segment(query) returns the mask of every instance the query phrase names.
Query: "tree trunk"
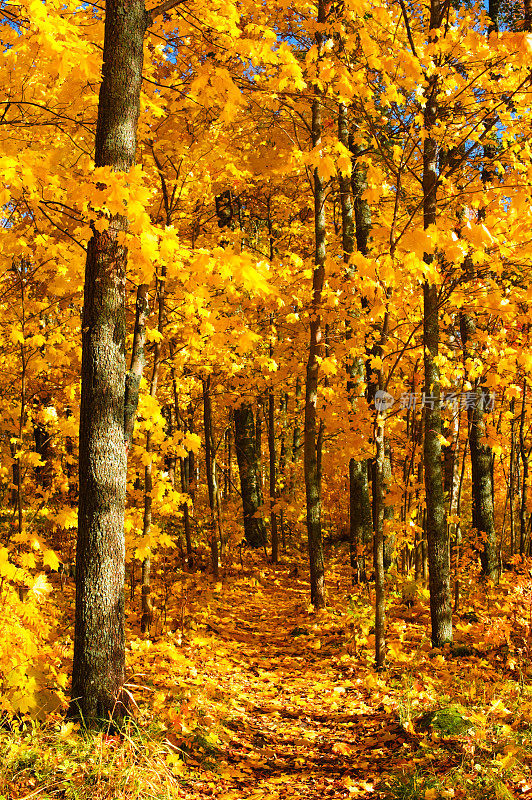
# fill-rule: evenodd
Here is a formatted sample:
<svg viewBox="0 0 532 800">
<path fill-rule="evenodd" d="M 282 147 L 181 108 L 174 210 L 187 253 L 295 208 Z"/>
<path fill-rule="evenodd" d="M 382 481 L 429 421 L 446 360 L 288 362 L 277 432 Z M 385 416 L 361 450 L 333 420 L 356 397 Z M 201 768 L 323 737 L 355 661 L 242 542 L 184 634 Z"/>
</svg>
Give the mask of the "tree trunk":
<svg viewBox="0 0 532 800">
<path fill-rule="evenodd" d="M 276 487 L 276 453 L 275 430 L 275 395 L 274 390 L 271 386 L 268 392 L 268 434 L 269 456 L 269 483 L 270 505 L 272 564 L 278 564 L 278 549 L 279 545 L 278 538 L 277 513 L 273 509 L 276 499 L 277 492 Z"/>
<path fill-rule="evenodd" d="M 281 489 L 281 496 L 284 501 L 286 493 L 286 447 L 287 425 L 288 393 L 282 390 L 279 412 L 280 414 L 280 438 L 279 461 L 279 474 Z M 284 518 L 284 502 L 279 515 L 281 535 L 283 550 L 286 550 L 286 528 Z"/>
<path fill-rule="evenodd" d="M 495 581 L 498 576 L 497 542 L 494 517 L 492 477 L 492 450 L 490 446 L 483 443 L 486 434 L 484 412 L 485 393 L 480 385 L 475 384 L 471 399 L 467 406 L 469 444 L 471 464 L 472 490 L 472 522 L 482 539 L 481 554 L 482 574 Z M 460 317 L 460 324 L 464 361 L 469 357 L 468 345 L 475 332 L 476 326 L 474 318 L 462 313 Z"/>
<path fill-rule="evenodd" d="M 365 577 L 362 563 L 361 546 L 371 539 L 371 512 L 366 460 L 360 461 L 350 458 L 349 469 L 349 534 L 350 562 L 353 583 L 357 583 Z M 355 222 L 353 210 L 352 188 L 358 192 L 355 202 L 361 203 L 361 182 L 358 175 L 353 181 L 346 175 L 340 173 L 339 178 L 340 197 L 342 217 L 342 245 L 344 261 L 347 265 L 354 250 L 356 232 L 365 253 L 367 252 L 367 239 L 369 235 L 369 227 L 355 231 Z M 364 383 L 364 358 L 355 358 L 350 360 L 348 367 L 349 378 L 348 383 L 348 395 L 353 400 L 357 386 Z M 338 123 L 338 139 L 347 149 L 349 146 L 349 138 L 347 110 L 342 102 L 339 106 Z M 352 333 L 351 324 L 349 319 L 346 323 L 346 338 L 350 340 Z M 357 171 L 356 164 L 353 164 L 353 174 Z M 357 222 L 362 220 L 359 214 Z"/>
<path fill-rule="evenodd" d="M 301 428 L 299 418 L 301 407 L 301 381 L 298 375 L 296 379 L 295 392 L 294 424 L 292 442 L 292 461 L 294 465 L 299 461 L 301 446 Z"/>
<path fill-rule="evenodd" d="M 515 545 L 515 529 L 514 506 L 515 482 L 515 454 L 516 450 L 515 443 L 515 400 L 513 397 L 510 403 L 511 420 L 510 425 L 511 446 L 510 453 L 509 476 L 509 492 L 510 514 L 510 557 L 514 556 L 516 548 Z"/>
<path fill-rule="evenodd" d="M 439 336 L 437 287 L 426 283 L 424 287 L 424 312 L 425 384 L 427 398 L 425 412 L 424 465 L 426 500 L 426 523 L 432 632 L 432 643 L 434 647 L 441 647 L 444 643 L 452 641 L 452 624 L 449 592 L 450 588 L 449 542 L 442 480 L 441 425 L 440 396 L 440 378 L 437 363 Z"/>
<path fill-rule="evenodd" d="M 206 469 L 210 514 L 209 520 L 211 559 L 214 580 L 218 580 L 219 574 L 219 564 L 218 543 L 216 525 L 216 468 L 213 449 L 212 420 L 211 386 L 211 376 L 203 380 L 204 429 L 205 439 Z"/>
<path fill-rule="evenodd" d="M 424 285 L 424 322 L 423 327 L 425 395 L 424 465 L 426 500 L 426 516 L 432 632 L 432 646 L 439 647 L 452 640 L 452 624 L 450 600 L 450 576 L 449 541 L 447 528 L 442 469 L 440 374 L 438 363 L 439 331 L 438 286 L 427 280 Z M 437 224 L 437 168 L 438 152 L 437 143 L 432 132 L 438 118 L 438 99 L 439 81 L 437 71 L 429 79 L 425 92 L 423 162 L 423 216 L 425 229 Z M 430 13 L 430 30 L 438 28 L 441 21 L 442 5 L 441 0 L 431 0 Z M 425 261 L 429 266 L 434 262 L 435 254 L 425 254 Z"/>
<path fill-rule="evenodd" d="M 193 557 L 191 531 L 190 518 L 190 511 L 188 502 L 184 502 L 182 506 L 183 520 L 187 558 L 187 568 L 189 572 L 193 572 Z M 181 489 L 184 495 L 189 492 L 189 461 L 188 456 L 180 459 Z"/>
<path fill-rule="evenodd" d="M 307 523 L 310 572 L 311 601 L 316 608 L 323 608 L 326 602 L 321 524 L 321 477 L 318 465 L 318 435 L 317 406 L 319 378 L 319 366 L 322 356 L 321 302 L 325 271 L 326 239 L 326 227 L 325 210 L 326 190 L 317 168 L 314 169 L 314 177 L 315 266 L 313 276 L 309 348 L 306 375 L 304 438 L 304 470 L 306 494 Z M 312 144 L 315 149 L 321 142 L 321 97 L 319 87 L 315 86 L 312 107 Z M 318 0 L 318 23 L 325 23 L 325 13 L 324 0 Z M 321 52 L 323 42 L 321 33 L 316 33 L 317 50 Z"/>
<path fill-rule="evenodd" d="M 125 369 L 125 290 L 127 251 L 121 241 L 128 224 L 125 216 L 115 215 L 109 219 L 109 227 L 103 231 L 94 230 L 87 251 L 82 329 L 82 377 L 79 458 L 80 493 L 76 566 L 76 605 L 72 691 L 70 713 L 92 728 L 102 721 L 123 716 L 128 704 L 123 690 L 125 661 L 124 620 L 124 590 L 125 568 L 124 517 L 127 457 L 124 428 Z M 103 61 L 103 78 L 99 97 L 95 161 L 96 167 L 109 166 L 116 171 L 127 171 L 135 164 L 137 124 L 139 113 L 146 17 L 143 0 L 107 0 Z"/>
<path fill-rule="evenodd" d="M 386 437 L 384 444 L 384 457 L 383 468 L 382 489 L 383 493 L 382 500 L 384 507 L 383 517 L 384 521 L 393 520 L 394 516 L 394 507 L 387 502 L 387 497 L 390 491 L 393 477 L 392 472 L 392 464 L 391 447 L 389 437 Z M 391 567 L 394 559 L 395 553 L 396 538 L 394 534 L 388 533 L 384 538 L 384 569 L 387 570 Z M 384 524 L 383 526 L 383 536 L 384 534 Z"/>
<path fill-rule="evenodd" d="M 527 528 L 527 503 L 528 487 L 529 457 L 525 441 L 525 427 L 526 405 L 527 383 L 526 377 L 523 380 L 522 404 L 519 431 L 519 450 L 522 466 L 522 470 L 520 500 L 519 512 L 520 522 L 520 539 L 519 552 L 523 558 L 526 554 Z"/>
<path fill-rule="evenodd" d="M 261 515 L 257 516 L 258 510 L 262 505 L 263 501 L 259 476 L 259 467 L 258 458 L 255 447 L 256 441 L 254 420 L 252 407 L 249 402 L 245 402 L 234 411 L 235 437 L 235 448 L 239 470 L 243 510 L 245 540 L 249 546 L 256 548 L 265 546 L 267 540 L 265 524 Z"/>
<path fill-rule="evenodd" d="M 145 364 L 145 351 L 146 323 L 149 309 L 148 298 L 148 284 L 144 283 L 138 286 L 136 301 L 136 310 L 130 368 L 126 376 L 124 407 L 124 437 L 128 451 L 131 444 L 135 422 L 139 396 L 140 386 Z"/>
<path fill-rule="evenodd" d="M 141 633 L 149 633 L 153 617 L 150 580 L 151 569 L 150 554 L 143 559 L 142 570 L 142 600 Z M 153 468 L 151 458 L 145 466 L 144 496 L 143 539 L 146 541 L 150 534 L 152 521 Z M 150 397 L 155 398 L 157 394 L 158 379 L 161 356 L 161 346 L 159 338 L 154 344 L 153 364 L 150 385 Z M 163 277 L 157 281 L 158 315 L 158 332 L 162 335 L 164 324 L 165 290 L 164 272 Z M 145 451 L 149 456 L 153 450 L 152 437 L 152 428 L 147 430 Z"/>
<path fill-rule="evenodd" d="M 377 671 L 384 667 L 386 651 L 385 626 L 385 584 L 384 561 L 384 501 L 385 443 L 385 410 L 377 416 L 375 438 L 376 448 L 374 493 L 376 498 L 374 538 L 374 557 L 375 579 L 375 664 Z"/>
</svg>

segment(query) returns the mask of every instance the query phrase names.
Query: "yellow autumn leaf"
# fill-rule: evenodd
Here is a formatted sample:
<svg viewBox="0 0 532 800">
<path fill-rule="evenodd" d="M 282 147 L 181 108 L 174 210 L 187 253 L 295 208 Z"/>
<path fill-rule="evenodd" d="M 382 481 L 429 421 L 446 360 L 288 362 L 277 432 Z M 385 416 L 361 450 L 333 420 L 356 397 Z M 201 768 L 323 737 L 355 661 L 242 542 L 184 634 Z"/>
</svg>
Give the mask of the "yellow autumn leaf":
<svg viewBox="0 0 532 800">
<path fill-rule="evenodd" d="M 57 571 L 59 567 L 60 562 L 55 552 L 51 549 L 46 549 L 43 553 L 43 565 L 50 567 L 53 571 Z"/>
</svg>

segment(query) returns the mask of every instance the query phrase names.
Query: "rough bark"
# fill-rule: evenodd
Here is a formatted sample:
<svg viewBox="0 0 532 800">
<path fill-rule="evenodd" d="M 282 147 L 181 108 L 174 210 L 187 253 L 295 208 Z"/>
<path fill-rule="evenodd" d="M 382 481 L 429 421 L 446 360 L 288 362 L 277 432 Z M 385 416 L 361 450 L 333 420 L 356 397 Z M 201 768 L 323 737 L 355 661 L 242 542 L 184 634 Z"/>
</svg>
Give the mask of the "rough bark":
<svg viewBox="0 0 532 800">
<path fill-rule="evenodd" d="M 235 447 L 239 471 L 243 509 L 244 529 L 245 538 L 248 545 L 255 548 L 265 546 L 267 539 L 265 524 L 262 515 L 258 515 L 258 511 L 263 502 L 259 473 L 259 464 L 256 449 L 256 441 L 255 428 L 252 405 L 248 402 L 244 402 L 241 406 L 234 411 L 235 436 Z"/>
<path fill-rule="evenodd" d="M 125 574 L 124 515 L 127 456 L 124 433 L 125 366 L 125 287 L 127 256 L 122 237 L 127 228 L 127 218 L 117 214 L 109 220 L 109 227 L 103 231 L 94 230 L 87 251 L 82 329 L 82 375 L 79 462 L 80 490 L 76 568 L 76 606 L 72 692 L 70 714 L 92 727 L 101 721 L 123 716 L 128 705 L 123 692 L 125 657 L 124 626 L 124 582 Z M 135 162 L 146 17 L 143 0 L 107 0 L 103 61 L 103 78 L 99 97 L 95 160 L 96 166 L 109 166 L 116 171 L 128 171 Z"/>
</svg>

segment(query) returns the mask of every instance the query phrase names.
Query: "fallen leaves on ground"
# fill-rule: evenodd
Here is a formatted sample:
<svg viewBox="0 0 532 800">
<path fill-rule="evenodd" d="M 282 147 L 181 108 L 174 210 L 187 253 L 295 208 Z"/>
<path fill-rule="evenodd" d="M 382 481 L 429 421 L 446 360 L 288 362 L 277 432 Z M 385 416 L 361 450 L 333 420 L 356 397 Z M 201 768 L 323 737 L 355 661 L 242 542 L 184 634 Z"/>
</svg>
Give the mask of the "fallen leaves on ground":
<svg viewBox="0 0 532 800">
<path fill-rule="evenodd" d="M 166 607 L 160 605 L 151 639 L 139 636 L 136 609 L 131 608 L 127 687 L 138 706 L 134 734 L 100 740 L 100 772 L 138 768 L 136 782 L 100 782 L 101 797 L 164 797 L 275 800 L 282 798 L 369 798 L 437 800 L 441 798 L 518 798 L 531 796 L 532 692 L 528 685 L 530 633 L 525 612 L 531 600 L 526 574 L 481 594 L 467 589 L 462 613 L 454 618 L 457 642 L 452 650 L 431 651 L 427 600 L 421 597 L 411 609 L 401 605 L 401 595 L 390 582 L 388 617 L 388 657 L 386 670 L 377 674 L 373 668 L 372 604 L 367 587 L 352 588 L 345 568 L 330 569 L 329 608 L 318 613 L 308 605 L 308 583 L 293 577 L 293 565 L 272 566 L 262 563 L 247 571 L 236 571 L 214 586 L 206 576 L 181 574 L 165 591 Z M 19 769 L 4 779 L 12 797 L 29 796 L 40 778 L 48 797 L 66 797 L 63 781 L 56 782 L 60 767 L 48 759 L 48 774 L 40 764 L 42 752 L 28 768 L 19 756 Z M 80 787 L 77 797 L 96 797 L 87 788 L 87 761 L 71 755 L 70 783 Z M 158 764 L 159 789 L 152 795 L 146 794 L 148 765 Z M 56 723 L 63 746 L 77 734 Z M 65 594 L 65 608 L 71 614 L 72 598 Z"/>
</svg>

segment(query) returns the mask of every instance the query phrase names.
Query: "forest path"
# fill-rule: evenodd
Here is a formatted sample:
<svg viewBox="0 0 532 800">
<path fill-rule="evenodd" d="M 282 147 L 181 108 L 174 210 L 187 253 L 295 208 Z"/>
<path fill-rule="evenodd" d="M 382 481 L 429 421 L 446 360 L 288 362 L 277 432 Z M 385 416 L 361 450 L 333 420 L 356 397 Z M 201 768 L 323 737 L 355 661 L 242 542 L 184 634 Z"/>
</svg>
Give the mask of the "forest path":
<svg viewBox="0 0 532 800">
<path fill-rule="evenodd" d="M 305 798 L 380 797 L 376 790 L 381 773 L 400 772 L 411 759 L 412 736 L 400 725 L 396 704 L 383 693 L 374 674 L 369 651 L 353 655 L 353 649 L 357 611 L 350 616 L 345 614 L 350 590 L 347 573 L 336 578 L 328 588 L 331 606 L 317 613 L 308 604 L 308 582 L 297 579 L 293 565 L 256 569 L 249 575 L 233 576 L 212 591 L 187 599 L 192 618 L 204 620 L 202 667 L 204 678 L 214 688 L 214 696 L 230 697 L 230 707 L 224 721 L 223 751 L 215 757 L 220 780 L 195 783 L 190 788 L 190 798 L 206 789 L 224 800 L 301 797 Z M 360 615 L 368 618 L 369 604 L 362 597 Z M 192 651 L 198 638 L 191 637 Z"/>
</svg>

